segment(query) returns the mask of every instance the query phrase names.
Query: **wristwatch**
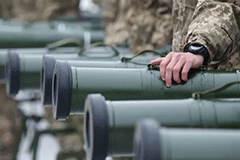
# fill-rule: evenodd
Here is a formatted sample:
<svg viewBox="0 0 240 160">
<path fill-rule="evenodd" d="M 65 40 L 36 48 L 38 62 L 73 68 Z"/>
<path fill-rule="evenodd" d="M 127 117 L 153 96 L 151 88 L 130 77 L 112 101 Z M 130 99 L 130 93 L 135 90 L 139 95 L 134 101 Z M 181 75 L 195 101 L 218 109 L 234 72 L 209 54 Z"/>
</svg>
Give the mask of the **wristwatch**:
<svg viewBox="0 0 240 160">
<path fill-rule="evenodd" d="M 204 59 L 203 65 L 206 66 L 207 66 L 208 62 L 210 61 L 210 57 L 208 51 L 203 45 L 197 44 L 191 44 L 190 46 L 189 44 L 187 51 L 191 53 L 196 54 L 203 55 Z"/>
</svg>

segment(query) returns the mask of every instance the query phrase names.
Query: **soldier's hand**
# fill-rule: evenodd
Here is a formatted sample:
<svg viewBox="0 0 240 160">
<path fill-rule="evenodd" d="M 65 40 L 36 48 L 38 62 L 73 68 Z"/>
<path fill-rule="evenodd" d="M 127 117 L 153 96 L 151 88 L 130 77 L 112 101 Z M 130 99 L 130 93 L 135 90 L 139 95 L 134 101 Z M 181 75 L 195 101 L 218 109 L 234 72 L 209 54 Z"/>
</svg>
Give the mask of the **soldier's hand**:
<svg viewBox="0 0 240 160">
<path fill-rule="evenodd" d="M 183 53 L 175 52 L 171 52 L 164 58 L 159 58 L 154 60 L 150 62 L 153 65 L 159 65 L 160 69 L 160 75 L 163 81 L 166 81 L 166 86 L 169 87 L 172 85 L 172 79 L 178 83 L 182 82 L 181 81 L 180 78 L 180 74 L 181 74 L 181 78 L 183 81 L 187 81 L 188 79 L 188 73 L 191 67 L 192 68 L 196 68 L 200 67 L 203 63 L 204 61 L 204 57 L 201 55 L 199 55 L 193 54 L 189 52 Z"/>
</svg>

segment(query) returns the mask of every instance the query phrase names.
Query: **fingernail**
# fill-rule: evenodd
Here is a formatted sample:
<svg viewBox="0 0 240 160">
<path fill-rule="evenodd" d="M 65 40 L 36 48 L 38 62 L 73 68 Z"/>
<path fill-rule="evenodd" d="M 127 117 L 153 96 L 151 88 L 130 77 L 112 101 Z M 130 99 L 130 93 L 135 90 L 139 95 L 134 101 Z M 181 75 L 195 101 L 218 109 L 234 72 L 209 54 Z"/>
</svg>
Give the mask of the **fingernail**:
<svg viewBox="0 0 240 160">
<path fill-rule="evenodd" d="M 162 77 L 162 80 L 165 81 L 165 78 Z"/>
<path fill-rule="evenodd" d="M 169 89 L 171 86 L 170 84 L 166 84 L 166 85 Z"/>
</svg>

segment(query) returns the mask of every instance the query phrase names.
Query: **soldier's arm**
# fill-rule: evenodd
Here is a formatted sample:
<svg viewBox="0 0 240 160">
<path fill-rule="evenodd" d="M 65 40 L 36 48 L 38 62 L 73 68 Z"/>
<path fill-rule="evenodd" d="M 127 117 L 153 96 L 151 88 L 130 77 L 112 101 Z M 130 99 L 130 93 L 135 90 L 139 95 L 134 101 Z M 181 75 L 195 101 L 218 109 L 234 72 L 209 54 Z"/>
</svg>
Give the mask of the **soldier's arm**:
<svg viewBox="0 0 240 160">
<path fill-rule="evenodd" d="M 150 62 L 155 65 L 160 64 L 160 74 L 163 80 L 166 81 L 166 86 L 170 87 L 172 83 L 172 77 L 177 83 L 181 82 L 179 74 L 182 74 L 182 80 L 187 80 L 188 72 L 190 68 L 195 68 L 200 67 L 206 60 L 219 60 L 224 59 L 227 55 L 231 53 L 234 47 L 236 47 L 240 37 L 239 29 L 240 23 L 240 9 L 239 5 L 232 3 L 226 3 L 210 1 L 211 0 L 201 1 L 199 0 L 196 10 L 194 11 L 193 20 L 189 27 L 186 41 L 185 48 L 186 53 L 173 52 L 169 54 L 166 58 L 160 58 Z M 204 46 L 208 52 L 209 59 L 204 57 L 204 55 L 200 55 L 194 54 L 187 52 L 189 45 L 197 45 L 195 44 Z"/>
<path fill-rule="evenodd" d="M 196 8 L 193 15 L 193 19 L 189 27 L 186 39 L 185 50 L 187 50 L 187 47 L 191 44 L 200 44 L 206 47 L 208 51 L 210 57 L 210 61 L 213 60 L 221 60 L 227 57 L 228 53 L 229 55 L 237 45 L 240 38 L 240 32 L 239 28 L 240 24 L 240 4 L 239 0 L 233 3 L 219 2 L 207 0 L 205 1 L 201 1 L 199 0 Z"/>
</svg>

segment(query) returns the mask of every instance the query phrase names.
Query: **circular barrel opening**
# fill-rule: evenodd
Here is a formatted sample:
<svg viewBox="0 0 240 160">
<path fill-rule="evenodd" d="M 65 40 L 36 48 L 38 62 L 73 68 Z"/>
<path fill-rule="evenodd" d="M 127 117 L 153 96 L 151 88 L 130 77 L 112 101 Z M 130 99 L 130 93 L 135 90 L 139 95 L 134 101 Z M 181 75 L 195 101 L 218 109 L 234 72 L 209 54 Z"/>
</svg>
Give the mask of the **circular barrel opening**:
<svg viewBox="0 0 240 160">
<path fill-rule="evenodd" d="M 54 117 L 56 120 L 60 120 L 63 121 L 67 119 L 70 113 L 71 109 L 71 75 L 69 70 L 69 66 L 67 64 L 59 62 L 55 66 L 54 73 L 52 77 L 52 85 L 51 89 L 52 93 L 52 100 L 51 104 L 53 104 L 53 111 Z M 45 74 L 46 72 L 48 70 L 45 70 Z M 46 93 L 46 89 L 45 87 L 45 91 Z"/>
<path fill-rule="evenodd" d="M 41 75 L 42 77 L 41 81 L 42 85 L 41 84 L 43 96 L 42 97 L 42 101 L 44 106 L 52 106 L 53 104 L 52 94 L 53 90 L 52 91 L 53 83 L 53 77 L 55 65 L 56 61 L 54 57 L 50 56 L 43 56 L 42 69 Z"/>
<path fill-rule="evenodd" d="M 42 67 L 41 74 L 40 87 L 43 94 L 44 91 L 43 89 L 44 87 L 43 83 L 44 85 L 44 76 L 45 78 L 44 73 L 44 69 L 45 71 L 44 67 Z"/>
<path fill-rule="evenodd" d="M 57 98 L 57 76 L 55 72 L 54 76 L 53 85 L 54 94 L 53 92 L 53 102 L 54 106 L 56 106 Z"/>
<path fill-rule="evenodd" d="M 6 86 L 7 94 L 11 93 L 10 92 L 10 83 L 11 83 L 9 78 L 7 78 L 8 75 L 10 71 L 9 70 L 9 63 L 7 60 L 6 65 L 5 72 L 6 78 L 4 79 L 8 79 L 6 81 Z"/>
<path fill-rule="evenodd" d="M 159 129 L 160 131 L 159 124 L 155 120 L 147 118 L 136 124 L 136 131 L 134 137 L 134 150 L 136 158 L 136 159 L 141 160 L 149 159 L 150 160 L 161 159 L 160 152 L 161 152 L 160 148 L 160 140 Z"/>
<path fill-rule="evenodd" d="M 85 103 L 84 109 L 85 113 L 84 124 L 84 140 L 86 147 L 86 155 L 87 159 L 105 159 L 107 155 L 108 151 L 109 141 L 109 129 L 108 112 L 104 97 L 102 95 L 98 94 L 91 94 L 87 96 Z"/>
<path fill-rule="evenodd" d="M 87 111 L 86 115 L 85 119 L 86 117 L 86 123 L 85 127 L 86 135 L 87 143 L 87 147 L 90 148 L 91 146 L 90 131 L 90 118 L 89 111 Z"/>
<path fill-rule="evenodd" d="M 5 67 L 6 79 L 6 84 L 7 94 L 11 96 L 15 96 L 19 91 L 20 87 L 20 66 L 19 57 L 17 53 L 13 53 L 9 52 L 7 56 L 6 69 Z"/>
</svg>

